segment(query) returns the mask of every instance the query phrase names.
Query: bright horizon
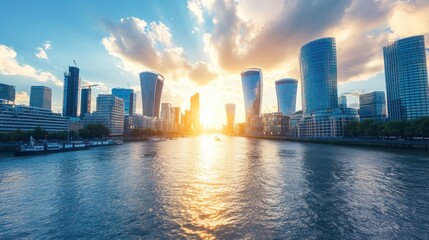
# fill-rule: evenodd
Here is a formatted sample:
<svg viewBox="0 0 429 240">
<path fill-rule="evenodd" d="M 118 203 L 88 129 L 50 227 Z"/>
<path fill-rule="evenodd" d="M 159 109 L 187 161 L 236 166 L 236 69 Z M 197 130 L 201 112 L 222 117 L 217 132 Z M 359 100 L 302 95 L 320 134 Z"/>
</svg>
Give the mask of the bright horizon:
<svg viewBox="0 0 429 240">
<path fill-rule="evenodd" d="M 200 92 L 201 121 L 204 126 L 220 128 L 226 122 L 225 103 L 236 103 L 236 122 L 244 122 L 244 104 L 240 74 L 244 69 L 256 67 L 262 70 L 263 82 L 262 112 L 277 111 L 276 95 L 274 85 L 275 80 L 288 77 L 300 80 L 298 57 L 299 49 L 303 44 L 321 37 L 335 37 L 337 45 L 338 81 L 338 94 L 368 91 L 385 90 L 382 48 L 397 39 L 414 35 L 425 35 L 426 47 L 429 48 L 429 2 L 420 0 L 412 1 L 288 1 L 274 0 L 269 2 L 261 0 L 233 1 L 213 0 L 163 1 L 130 1 L 118 2 L 97 0 L 91 1 L 16 1 L 3 3 L 0 12 L 2 35 L 0 39 L 0 82 L 16 86 L 17 94 L 16 104 L 28 104 L 31 85 L 44 85 L 53 89 L 53 111 L 61 112 L 63 88 L 63 74 L 76 59 L 83 85 L 98 84 L 93 90 L 92 109 L 95 110 L 95 99 L 98 94 L 108 93 L 115 87 L 127 88 L 129 84 L 137 93 L 137 113 L 142 113 L 139 77 L 138 73 L 144 71 L 156 71 L 166 77 L 161 102 L 168 102 L 175 106 L 180 106 L 182 111 L 189 108 L 190 97 L 196 92 Z M 297 98 L 297 110 L 301 108 L 300 83 Z M 349 97 L 351 106 L 356 103 L 356 97 Z"/>
</svg>

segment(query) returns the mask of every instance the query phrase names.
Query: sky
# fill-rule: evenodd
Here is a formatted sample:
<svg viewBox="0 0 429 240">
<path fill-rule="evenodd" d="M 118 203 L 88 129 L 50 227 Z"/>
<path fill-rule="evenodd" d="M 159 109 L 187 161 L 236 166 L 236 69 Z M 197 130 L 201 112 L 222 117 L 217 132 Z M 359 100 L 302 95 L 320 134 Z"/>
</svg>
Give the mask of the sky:
<svg viewBox="0 0 429 240">
<path fill-rule="evenodd" d="M 278 79 L 290 77 L 300 80 L 298 55 L 300 47 L 310 41 L 323 37 L 332 37 L 336 38 L 338 73 L 338 93 L 347 95 L 351 107 L 357 103 L 357 92 L 385 91 L 382 48 L 396 40 L 408 36 L 424 34 L 429 53 L 429 1 L 425 0 L 252 0 L 126 0 L 122 1 L 104 0 L 76 0 L 72 1 L 56 0 L 0 0 L 0 83 L 15 85 L 17 92 L 16 103 L 28 105 L 31 85 L 44 85 L 53 89 L 53 111 L 61 113 L 64 73 L 75 60 L 80 70 L 82 85 L 98 84 L 93 90 L 92 110 L 95 110 L 95 96 L 102 93 L 110 93 L 112 88 L 130 86 L 138 93 L 137 112 L 142 113 L 138 73 L 144 71 L 156 71 L 166 77 L 161 102 L 167 102 L 182 108 L 182 112 L 189 107 L 190 97 L 196 92 L 200 92 L 201 120 L 206 127 L 220 127 L 226 122 L 225 103 L 236 103 L 236 122 L 244 121 L 244 103 L 240 72 L 248 68 L 261 68 L 263 75 L 263 91 L 262 112 L 278 111 L 274 83 Z M 301 108 L 300 84 L 298 85 L 297 110 Z"/>
</svg>

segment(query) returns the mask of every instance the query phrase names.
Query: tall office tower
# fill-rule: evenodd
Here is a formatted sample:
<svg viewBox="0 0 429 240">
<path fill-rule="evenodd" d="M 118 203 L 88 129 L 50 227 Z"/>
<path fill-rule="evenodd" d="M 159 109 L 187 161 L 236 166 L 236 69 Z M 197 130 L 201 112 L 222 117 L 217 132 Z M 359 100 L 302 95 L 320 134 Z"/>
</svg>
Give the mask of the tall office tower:
<svg viewBox="0 0 429 240">
<path fill-rule="evenodd" d="M 334 38 L 322 38 L 310 42 L 301 47 L 300 52 L 300 65 L 302 88 L 302 108 L 305 115 L 316 111 L 338 108 L 337 79 L 337 68 L 336 43 Z"/>
<path fill-rule="evenodd" d="M 172 119 L 171 112 L 171 107 L 172 109 L 171 103 L 162 103 L 161 106 L 161 119 L 167 121 L 167 122 L 171 122 L 171 117 Z"/>
<path fill-rule="evenodd" d="M 15 97 L 16 93 L 15 86 L 4 84 L 0 83 L 0 100 L 1 100 L 7 103 L 14 103 L 15 101 Z"/>
<path fill-rule="evenodd" d="M 235 111 L 236 105 L 231 103 L 229 103 L 225 105 L 226 112 L 227 124 L 227 130 L 228 134 L 232 134 L 233 133 L 234 125 L 235 115 Z"/>
<path fill-rule="evenodd" d="M 155 72 L 143 72 L 139 74 L 141 86 L 143 115 L 153 117 L 159 117 L 160 102 L 161 98 L 164 81 L 164 77 L 160 74 Z"/>
<path fill-rule="evenodd" d="M 180 107 L 172 107 L 171 110 L 171 117 L 173 124 L 174 124 L 178 126 L 180 124 L 181 120 L 181 112 Z"/>
<path fill-rule="evenodd" d="M 392 44 L 383 48 L 387 98 L 388 114 L 390 120 L 410 120 L 425 116 L 429 116 L 429 101 L 428 80 L 425 49 L 424 36 L 420 35 L 397 40 Z"/>
<path fill-rule="evenodd" d="M 125 115 L 127 115 L 131 116 L 136 113 L 135 112 L 136 100 L 135 101 L 136 94 L 135 94 L 133 89 L 117 88 L 113 88 L 112 91 L 112 95 L 116 96 L 123 99 L 124 101 L 124 110 Z"/>
<path fill-rule="evenodd" d="M 72 117 L 77 117 L 79 98 L 80 79 L 79 78 L 79 68 L 71 66 L 69 66 L 69 70 L 68 74 L 67 71 L 64 76 L 64 83 L 63 106 L 63 116 Z"/>
<path fill-rule="evenodd" d="M 103 123 L 110 131 L 110 135 L 123 135 L 124 127 L 124 100 L 113 95 L 107 94 L 98 94 L 96 102 L 96 114 L 94 114 L 95 117 L 99 116 L 104 117 Z"/>
<path fill-rule="evenodd" d="M 81 90 L 81 99 L 80 116 L 82 117 L 86 114 L 91 112 L 91 103 L 92 91 L 90 87 L 89 87 Z"/>
<path fill-rule="evenodd" d="M 241 76 L 244 98 L 246 123 L 250 123 L 252 118 L 256 117 L 260 115 L 262 99 L 262 93 L 263 81 L 262 70 L 255 68 L 245 69 L 241 74 Z"/>
<path fill-rule="evenodd" d="M 52 102 L 52 92 L 51 88 L 44 86 L 31 86 L 30 99 L 30 106 L 33 107 L 43 108 L 51 110 Z"/>
<path fill-rule="evenodd" d="M 296 106 L 296 102 L 297 88 L 298 82 L 296 79 L 287 78 L 283 79 L 282 79 L 275 82 L 276 92 L 277 96 L 278 112 L 280 112 L 285 116 L 289 116 L 295 113 Z"/>
<path fill-rule="evenodd" d="M 190 101 L 190 105 L 191 123 L 191 127 L 195 130 L 200 130 L 200 108 L 199 93 L 195 93 L 191 98 Z"/>
<path fill-rule="evenodd" d="M 387 118 L 386 108 L 385 93 L 382 91 L 374 91 L 376 92 L 372 92 L 359 95 L 359 112 L 360 118 L 361 120 L 370 119 L 378 121 L 383 121 Z"/>
<path fill-rule="evenodd" d="M 187 131 L 191 131 L 191 111 L 189 110 L 185 110 L 184 121 L 184 130 Z"/>
<path fill-rule="evenodd" d="M 339 98 L 338 96 L 338 107 L 341 108 L 347 108 L 347 97 L 343 95 L 342 94 Z"/>
</svg>

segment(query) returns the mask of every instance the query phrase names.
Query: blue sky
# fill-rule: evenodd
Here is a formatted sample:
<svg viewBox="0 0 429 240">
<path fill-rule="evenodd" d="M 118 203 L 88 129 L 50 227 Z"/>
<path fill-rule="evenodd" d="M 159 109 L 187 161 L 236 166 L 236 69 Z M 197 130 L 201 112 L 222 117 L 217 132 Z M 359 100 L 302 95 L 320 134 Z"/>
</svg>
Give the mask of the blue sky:
<svg viewBox="0 0 429 240">
<path fill-rule="evenodd" d="M 188 108 L 190 95 L 200 91 L 203 122 L 210 126 L 219 126 L 225 122 L 224 104 L 231 102 L 237 104 L 237 121 L 244 121 L 244 106 L 239 72 L 250 67 L 260 67 L 264 75 L 263 111 L 276 111 L 274 80 L 286 77 L 299 78 L 298 54 L 300 45 L 317 38 L 329 36 L 337 38 L 339 95 L 344 92 L 385 90 L 382 57 L 382 47 L 399 38 L 423 33 L 428 41 L 429 2 L 421 0 L 410 1 L 306 0 L 279 0 L 265 1 L 261 0 L 233 1 L 226 0 L 152 1 L 46 1 L 0 0 L 0 62 L 0 82 L 15 85 L 18 93 L 17 103 L 28 104 L 30 85 L 46 85 L 53 89 L 53 111 L 61 111 L 63 74 L 75 59 L 81 72 L 82 85 L 93 83 L 100 84 L 94 90 L 94 94 L 107 93 L 114 87 L 127 87 L 127 82 L 139 92 L 138 72 L 149 70 L 157 71 L 167 77 L 162 100 L 184 108 Z M 300 109 L 301 102 L 299 93 L 296 107 Z M 141 96 L 137 108 L 141 113 Z M 350 95 L 350 102 L 357 101 Z M 92 105 L 95 110 L 95 97 Z"/>
</svg>

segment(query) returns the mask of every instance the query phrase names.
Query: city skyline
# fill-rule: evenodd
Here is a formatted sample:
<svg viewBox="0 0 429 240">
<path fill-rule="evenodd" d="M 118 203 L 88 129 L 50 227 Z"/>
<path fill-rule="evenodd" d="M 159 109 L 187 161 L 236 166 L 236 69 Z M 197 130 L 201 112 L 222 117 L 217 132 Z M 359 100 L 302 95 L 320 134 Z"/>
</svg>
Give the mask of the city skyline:
<svg viewBox="0 0 429 240">
<path fill-rule="evenodd" d="M 61 113 L 63 74 L 76 58 L 82 80 L 81 85 L 100 84 L 92 90 L 93 105 L 97 95 L 110 92 L 112 88 L 131 86 L 138 94 L 136 111 L 141 114 L 141 98 L 138 73 L 145 70 L 159 72 L 166 77 L 162 101 L 188 110 L 190 97 L 195 91 L 201 94 L 201 119 L 205 125 L 220 127 L 225 121 L 224 104 L 231 102 L 236 104 L 236 122 L 244 122 L 244 102 L 239 73 L 246 68 L 254 67 L 261 68 L 264 74 L 261 112 L 274 112 L 277 108 L 274 80 L 290 77 L 298 79 L 297 110 L 301 109 L 301 95 L 298 56 L 299 48 L 307 42 L 323 37 L 333 37 L 337 40 L 338 62 L 338 94 L 365 89 L 365 92 L 385 90 L 382 48 L 403 37 L 424 34 L 428 47 L 428 30 L 424 26 L 429 20 L 425 13 L 429 8 L 429 4 L 423 1 L 407 2 L 385 1 L 381 2 L 371 1 L 364 4 L 358 1 L 326 2 L 324 8 L 319 4 L 309 7 L 304 3 L 291 3 L 276 1 L 267 4 L 262 1 L 193 1 L 174 3 L 159 1 L 140 3 L 131 1 L 121 5 L 94 2 L 90 4 L 82 2 L 72 3 L 80 9 L 79 17 L 68 20 L 59 16 L 58 9 L 65 10 L 60 14 L 66 14 L 69 10 L 69 3 L 56 3 L 48 7 L 44 4 L 26 3 L 26 5 L 42 5 L 27 8 L 37 10 L 29 14 L 22 7 L 22 1 L 7 4 L 0 12 L 5 33 L 0 42 L 1 59 L 0 82 L 16 86 L 17 93 L 16 102 L 28 104 L 31 86 L 43 85 L 52 88 L 52 110 Z M 304 13 L 308 14 L 321 9 L 325 12 L 309 23 L 304 21 L 296 26 L 291 24 Z M 125 49 L 121 38 L 130 41 L 129 49 Z M 227 16 L 237 24 L 223 24 Z M 245 26 L 248 32 L 242 33 L 236 30 Z M 241 39 L 243 44 L 239 45 L 230 39 Z M 218 101 L 219 93 L 224 101 Z M 134 36 L 140 42 L 132 41 Z M 23 35 L 35 36 L 30 39 Z M 32 15 L 31 23 L 27 15 Z M 18 31 L 25 27 L 26 31 Z"/>
</svg>

